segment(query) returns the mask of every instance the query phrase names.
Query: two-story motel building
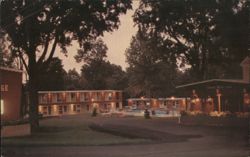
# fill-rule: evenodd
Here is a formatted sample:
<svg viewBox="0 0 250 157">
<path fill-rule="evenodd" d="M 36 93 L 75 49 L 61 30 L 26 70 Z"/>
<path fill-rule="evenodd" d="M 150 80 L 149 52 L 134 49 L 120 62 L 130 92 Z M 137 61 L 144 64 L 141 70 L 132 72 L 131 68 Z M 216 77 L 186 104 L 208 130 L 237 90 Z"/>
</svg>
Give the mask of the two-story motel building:
<svg viewBox="0 0 250 157">
<path fill-rule="evenodd" d="M 120 109 L 122 109 L 122 91 L 118 90 L 77 90 L 75 91 L 40 91 L 38 92 L 39 96 L 39 113 L 43 114 L 43 116 L 51 116 L 66 115 L 83 113 L 88 112 L 92 112 L 93 108 L 97 108 L 98 112 L 105 112 L 112 111 Z"/>
</svg>

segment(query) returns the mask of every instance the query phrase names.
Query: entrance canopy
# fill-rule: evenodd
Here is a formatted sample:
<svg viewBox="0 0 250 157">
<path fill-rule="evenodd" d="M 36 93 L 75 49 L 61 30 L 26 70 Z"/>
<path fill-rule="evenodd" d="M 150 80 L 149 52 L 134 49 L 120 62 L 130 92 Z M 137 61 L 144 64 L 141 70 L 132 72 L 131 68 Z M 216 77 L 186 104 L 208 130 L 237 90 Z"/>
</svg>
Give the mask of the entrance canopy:
<svg viewBox="0 0 250 157">
<path fill-rule="evenodd" d="M 250 87 L 250 83 L 247 82 L 242 80 L 219 79 L 218 79 L 214 79 L 210 80 L 207 80 L 188 84 L 182 85 L 176 87 L 178 95 L 179 96 L 185 97 L 189 97 L 192 99 L 200 99 L 202 104 L 205 104 L 207 101 L 212 99 L 216 108 L 221 105 L 221 106 L 226 109 L 223 110 L 236 111 L 240 111 L 244 110 L 243 103 L 243 98 L 245 93 L 249 93 Z"/>
<path fill-rule="evenodd" d="M 216 92 L 222 92 L 222 90 L 225 94 L 228 93 L 233 93 L 237 94 L 236 92 L 244 93 L 243 92 L 244 89 L 248 91 L 249 92 L 250 87 L 250 83 L 246 82 L 242 80 L 238 80 L 222 79 L 211 79 L 213 80 L 208 80 L 182 85 L 176 87 L 178 95 L 187 97 L 191 94 L 193 90 L 197 91 L 198 94 L 199 92 L 199 96 L 204 97 L 211 95 L 211 96 L 216 94 Z"/>
</svg>

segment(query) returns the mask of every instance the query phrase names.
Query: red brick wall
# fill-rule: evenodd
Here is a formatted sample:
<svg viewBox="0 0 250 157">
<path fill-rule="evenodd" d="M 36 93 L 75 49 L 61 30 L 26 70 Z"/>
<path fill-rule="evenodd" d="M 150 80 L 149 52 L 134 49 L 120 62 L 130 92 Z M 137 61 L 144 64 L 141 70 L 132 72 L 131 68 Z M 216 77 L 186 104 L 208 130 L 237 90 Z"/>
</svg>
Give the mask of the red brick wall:
<svg viewBox="0 0 250 157">
<path fill-rule="evenodd" d="M 5 114 L 1 115 L 2 120 L 16 120 L 20 118 L 20 111 L 21 97 L 22 79 L 22 74 L 21 72 L 17 72 L 0 69 L 0 81 L 1 86 L 6 86 L 7 84 L 7 90 L 1 90 L 1 98 L 4 102 L 4 113 Z"/>
</svg>

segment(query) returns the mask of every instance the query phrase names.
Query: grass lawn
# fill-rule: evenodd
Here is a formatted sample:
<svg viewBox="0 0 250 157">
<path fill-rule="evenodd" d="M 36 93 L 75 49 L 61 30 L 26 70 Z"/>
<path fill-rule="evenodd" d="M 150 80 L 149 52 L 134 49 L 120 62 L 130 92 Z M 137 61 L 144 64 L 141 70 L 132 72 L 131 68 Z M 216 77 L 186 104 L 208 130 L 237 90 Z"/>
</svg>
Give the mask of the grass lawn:
<svg viewBox="0 0 250 157">
<path fill-rule="evenodd" d="M 91 130 L 88 126 L 90 122 L 96 119 L 89 116 L 75 115 L 77 116 L 68 116 L 55 118 L 45 119 L 40 121 L 40 128 L 39 132 L 29 136 L 20 137 L 2 138 L 2 142 L 3 146 L 8 145 L 18 145 L 23 146 L 27 145 L 32 146 L 39 146 L 43 145 L 45 146 L 76 145 L 82 146 L 86 145 L 108 145 L 138 143 L 145 142 L 148 140 L 142 139 L 132 139 L 116 136 L 110 134 L 98 132 Z"/>
</svg>

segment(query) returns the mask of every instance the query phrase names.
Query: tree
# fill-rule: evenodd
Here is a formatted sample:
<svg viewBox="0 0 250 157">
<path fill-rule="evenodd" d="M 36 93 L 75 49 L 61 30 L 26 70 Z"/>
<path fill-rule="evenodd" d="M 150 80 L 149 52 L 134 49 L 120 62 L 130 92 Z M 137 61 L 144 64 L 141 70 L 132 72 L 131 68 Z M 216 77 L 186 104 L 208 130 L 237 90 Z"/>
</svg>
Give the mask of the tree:
<svg viewBox="0 0 250 157">
<path fill-rule="evenodd" d="M 100 62 L 106 60 L 107 54 L 106 56 L 107 52 L 108 49 L 106 45 L 100 37 L 99 39 L 89 42 L 87 46 L 88 48 L 83 49 L 79 49 L 77 52 L 77 55 L 75 55 L 75 58 L 78 63 L 81 62 L 83 62 L 85 64 L 91 64 L 93 62 Z"/>
<path fill-rule="evenodd" d="M 142 32 L 138 32 L 136 36 L 132 38 L 130 46 L 126 51 L 126 57 L 129 67 L 127 71 L 129 78 L 129 85 L 128 90 L 131 96 L 137 96 L 156 97 L 160 97 L 169 95 L 175 84 L 175 79 L 177 71 L 177 68 L 173 62 L 169 60 L 168 61 L 158 57 L 162 50 L 161 47 L 156 46 L 157 39 L 148 39 Z"/>
<path fill-rule="evenodd" d="M 5 44 L 6 38 L 0 38 L 0 66 L 5 67 L 13 67 L 14 65 L 14 58 L 15 58 L 11 53 L 6 50 L 7 48 L 7 46 Z M 4 35 L 3 30 L 2 32 L 0 28 L 0 36 L 3 36 Z"/>
<path fill-rule="evenodd" d="M 36 0 L 5 0 L 1 2 L 1 15 L 5 15 L 1 19 L 1 28 L 10 39 L 11 49 L 14 54 L 14 52 L 21 58 L 29 77 L 29 84 L 30 116 L 31 132 L 36 131 L 39 125 L 38 114 L 38 97 L 37 93 L 38 87 L 38 80 L 41 70 L 46 68 L 53 58 L 56 48 L 60 48 L 62 53 L 67 53 L 67 46 L 69 46 L 73 40 L 77 40 L 80 46 L 87 49 L 88 42 L 103 34 L 104 31 L 111 31 L 118 28 L 119 24 L 119 14 L 126 13 L 127 9 L 131 9 L 131 0 L 122 1 L 106 0 L 102 1 L 84 0 L 80 1 L 64 0 L 57 0 L 53 1 L 43 0 L 44 1 Z M 26 56 L 28 60 L 24 60 Z"/>
<path fill-rule="evenodd" d="M 83 62 L 84 64 L 81 69 L 82 73 L 82 78 L 86 79 L 88 85 L 87 88 L 90 89 L 124 89 L 127 84 L 126 79 L 126 75 L 125 73 L 120 66 L 115 65 L 110 63 L 106 58 L 107 58 L 107 51 L 108 49 L 106 45 L 101 38 L 97 40 L 93 40 L 89 45 L 89 49 L 79 49 L 75 58 L 77 62 Z"/>
<path fill-rule="evenodd" d="M 158 38 L 157 45 L 161 46 L 166 50 L 161 53 L 162 59 L 165 56 L 176 59 L 176 63 L 181 62 L 190 65 L 194 75 L 198 80 L 208 79 L 212 75 L 222 75 L 217 77 L 222 77 L 228 73 L 225 69 L 229 69 L 230 65 L 232 65 L 232 60 L 238 63 L 248 54 L 247 45 L 248 34 L 243 32 L 249 32 L 248 17 L 249 19 L 249 2 L 241 0 L 188 0 L 184 1 L 166 0 L 163 1 L 159 0 L 142 0 L 139 7 L 135 12 L 134 19 L 140 30 L 144 30 L 147 35 L 153 38 Z M 215 69 L 222 69 L 222 71 L 218 73 L 213 73 Z"/>
<path fill-rule="evenodd" d="M 68 90 L 77 90 L 87 88 L 87 84 L 85 78 L 81 77 L 79 73 L 77 72 L 75 68 L 74 69 L 70 69 L 66 75 L 65 76 L 65 89 Z"/>
<path fill-rule="evenodd" d="M 88 85 L 88 89 L 93 89 L 97 90 L 104 89 L 115 89 L 120 90 L 124 89 L 127 85 L 126 73 L 123 71 L 121 67 L 110 63 L 111 62 L 105 61 L 98 61 L 94 60 L 89 64 L 83 65 L 81 70 L 82 72 L 82 77 L 86 79 Z"/>
<path fill-rule="evenodd" d="M 64 80 L 64 78 L 66 74 L 65 70 L 63 68 L 62 62 L 59 58 L 55 57 L 54 57 L 48 65 L 48 67 L 41 69 L 40 74 L 39 81 L 38 90 L 63 90 L 65 85 Z"/>
</svg>

